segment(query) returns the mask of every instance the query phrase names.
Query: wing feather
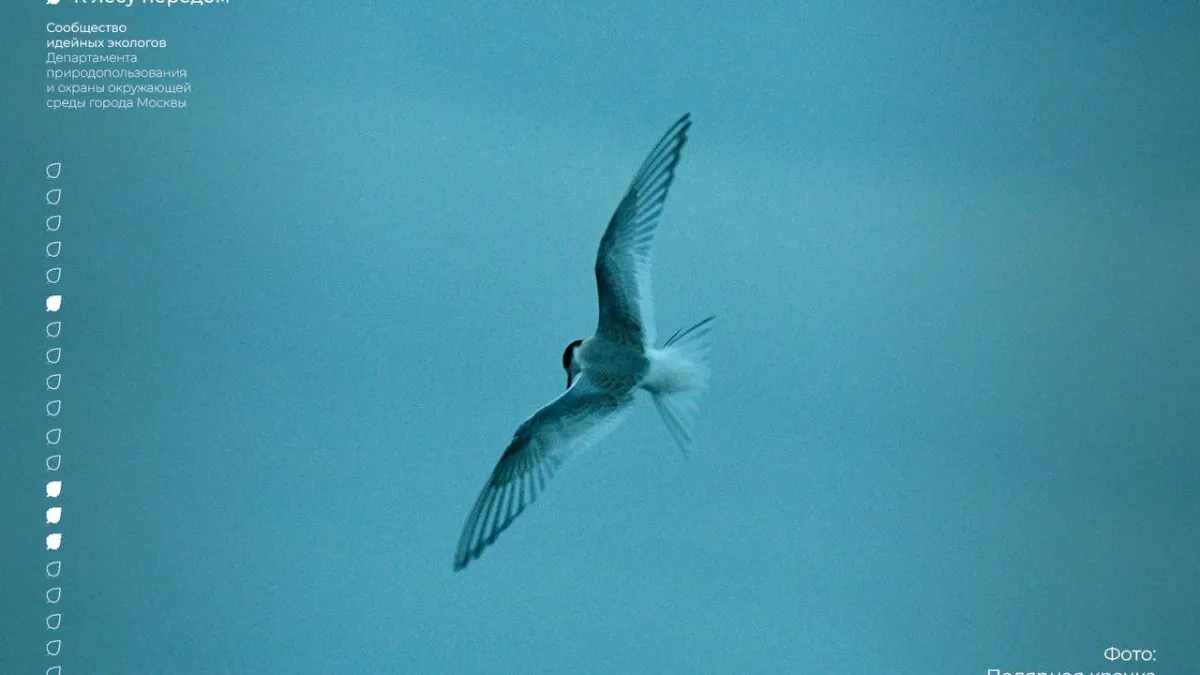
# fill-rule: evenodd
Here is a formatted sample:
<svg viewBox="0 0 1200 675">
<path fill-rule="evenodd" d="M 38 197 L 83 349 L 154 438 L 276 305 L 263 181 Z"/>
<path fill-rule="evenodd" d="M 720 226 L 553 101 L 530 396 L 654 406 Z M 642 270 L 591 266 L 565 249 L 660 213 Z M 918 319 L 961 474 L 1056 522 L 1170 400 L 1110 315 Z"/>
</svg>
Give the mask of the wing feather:
<svg viewBox="0 0 1200 675">
<path fill-rule="evenodd" d="M 600 244 L 595 265 L 599 302 L 599 319 L 596 335 L 612 341 L 642 347 L 653 346 L 655 331 L 651 287 L 651 247 L 663 208 L 691 123 L 689 114 L 685 114 L 665 133 L 643 162 L 609 222 Z"/>
<path fill-rule="evenodd" d="M 596 386 L 585 374 L 578 376 L 571 388 L 535 413 L 520 425 L 479 495 L 466 520 L 455 555 L 454 570 L 460 570 L 484 551 L 543 491 L 546 483 L 564 462 L 598 441 L 617 426 L 628 411 L 633 400 L 633 392 L 615 393 Z"/>
</svg>

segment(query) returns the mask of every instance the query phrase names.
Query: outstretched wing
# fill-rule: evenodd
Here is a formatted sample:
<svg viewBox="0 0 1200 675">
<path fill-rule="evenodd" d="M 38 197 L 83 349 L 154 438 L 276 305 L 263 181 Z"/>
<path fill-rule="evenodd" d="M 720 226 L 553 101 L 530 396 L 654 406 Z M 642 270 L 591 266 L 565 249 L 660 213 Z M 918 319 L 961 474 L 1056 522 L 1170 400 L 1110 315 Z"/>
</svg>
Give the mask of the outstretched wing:
<svg viewBox="0 0 1200 675">
<path fill-rule="evenodd" d="M 691 124 L 688 114 L 684 114 L 666 133 L 650 153 L 638 171 L 610 221 L 600 243 L 595 268 L 599 300 L 599 319 L 596 335 L 615 342 L 643 347 L 653 345 L 655 333 L 651 291 L 651 247 L 665 200 Z"/>
<path fill-rule="evenodd" d="M 595 386 L 585 373 L 577 378 L 571 387 L 556 399 L 539 410 L 519 426 L 468 515 L 455 555 L 454 570 L 461 570 L 495 540 L 538 495 L 562 463 L 599 440 L 617 426 L 629 409 L 634 397 L 632 392 L 614 393 Z"/>
</svg>

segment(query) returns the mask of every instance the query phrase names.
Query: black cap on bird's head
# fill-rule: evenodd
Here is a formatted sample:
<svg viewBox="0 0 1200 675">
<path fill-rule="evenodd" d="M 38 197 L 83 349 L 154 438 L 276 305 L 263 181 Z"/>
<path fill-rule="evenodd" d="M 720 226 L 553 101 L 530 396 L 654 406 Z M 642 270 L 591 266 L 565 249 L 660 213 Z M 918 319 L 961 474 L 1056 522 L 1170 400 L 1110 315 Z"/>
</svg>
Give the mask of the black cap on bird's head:
<svg viewBox="0 0 1200 675">
<path fill-rule="evenodd" d="M 562 364 L 564 369 L 567 373 L 567 388 L 569 389 L 573 381 L 575 375 L 579 370 L 575 363 L 574 355 L 577 348 L 582 344 L 583 340 L 577 339 L 570 343 L 564 351 L 562 358 Z"/>
</svg>

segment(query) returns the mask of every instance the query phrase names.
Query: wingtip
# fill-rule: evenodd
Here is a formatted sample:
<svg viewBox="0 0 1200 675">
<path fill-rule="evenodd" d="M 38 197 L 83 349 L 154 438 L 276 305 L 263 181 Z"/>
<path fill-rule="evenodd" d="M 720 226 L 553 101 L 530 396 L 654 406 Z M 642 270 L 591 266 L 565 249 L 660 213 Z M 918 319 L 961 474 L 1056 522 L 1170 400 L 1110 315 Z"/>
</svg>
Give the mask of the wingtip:
<svg viewBox="0 0 1200 675">
<path fill-rule="evenodd" d="M 690 112 L 683 114 L 677 121 L 674 126 L 679 128 L 678 133 L 686 138 L 686 134 L 690 129 L 692 122 L 690 118 Z"/>
<path fill-rule="evenodd" d="M 686 112 L 674 122 L 660 141 L 659 147 L 669 139 L 675 138 L 680 140 L 680 145 L 687 142 L 687 134 L 691 126 L 690 112 Z"/>
</svg>

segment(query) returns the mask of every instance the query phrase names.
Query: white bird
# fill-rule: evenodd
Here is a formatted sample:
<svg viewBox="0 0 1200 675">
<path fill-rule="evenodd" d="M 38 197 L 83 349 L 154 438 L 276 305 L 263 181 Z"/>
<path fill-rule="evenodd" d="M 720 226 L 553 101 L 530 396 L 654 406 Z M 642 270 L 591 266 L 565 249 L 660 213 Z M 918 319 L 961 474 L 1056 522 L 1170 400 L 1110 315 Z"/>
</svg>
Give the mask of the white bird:
<svg viewBox="0 0 1200 675">
<path fill-rule="evenodd" d="M 563 462 L 611 432 L 631 409 L 638 389 L 648 391 L 666 426 L 686 456 L 692 441 L 691 430 L 700 396 L 706 386 L 712 316 L 674 335 L 660 348 L 654 348 L 655 332 L 650 280 L 652 242 L 691 122 L 687 113 L 670 128 L 645 159 L 613 215 L 600 242 L 595 265 L 600 314 L 594 336 L 569 343 L 561 360 L 567 376 L 567 391 L 525 420 L 518 428 L 469 513 L 455 553 L 454 570 L 460 570 L 484 551 L 542 491 L 546 482 Z"/>
</svg>

